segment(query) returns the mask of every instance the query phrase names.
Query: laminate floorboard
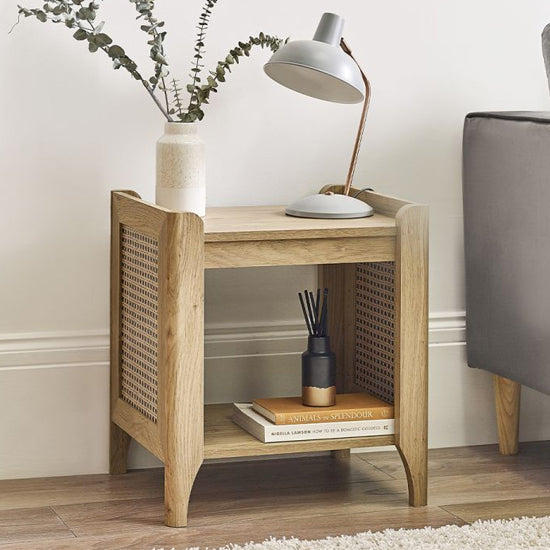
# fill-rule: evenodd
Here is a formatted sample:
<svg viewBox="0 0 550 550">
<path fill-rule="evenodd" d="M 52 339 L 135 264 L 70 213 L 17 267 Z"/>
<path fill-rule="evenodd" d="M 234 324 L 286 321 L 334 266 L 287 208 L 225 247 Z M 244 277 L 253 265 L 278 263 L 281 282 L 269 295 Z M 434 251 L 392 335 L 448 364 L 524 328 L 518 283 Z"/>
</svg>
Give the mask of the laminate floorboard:
<svg viewBox="0 0 550 550">
<path fill-rule="evenodd" d="M 30 540 L 41 541 L 45 539 L 58 539 L 69 538 L 74 539 L 75 535 L 63 522 L 59 516 L 49 507 L 22 509 L 0 511 L 0 541 L 6 540 L 11 541 L 28 541 Z"/>
<path fill-rule="evenodd" d="M 509 519 L 515 517 L 538 517 L 550 515 L 550 497 L 545 498 L 534 498 L 514 500 L 490 501 L 479 503 L 471 503 L 443 506 L 442 508 L 461 519 L 470 523 L 478 520 L 497 519 Z"/>
<path fill-rule="evenodd" d="M 344 534 L 353 534 L 370 529 L 374 531 L 390 528 L 412 528 L 429 525 L 435 527 L 451 524 L 460 525 L 466 523 L 438 507 L 425 507 L 423 508 L 402 508 L 380 512 L 324 515 L 309 517 L 306 522 L 288 517 L 273 517 L 259 523 L 250 520 L 241 522 L 230 521 L 205 527 L 190 526 L 184 529 L 174 529 L 158 525 L 141 530 L 114 534 L 81 537 L 68 541 L 48 541 L 47 549 L 64 550 L 97 550 L 114 549 L 151 550 L 155 548 L 174 548 L 182 550 L 191 546 L 212 547 L 233 543 L 244 543 L 251 540 L 262 541 L 272 536 L 280 538 L 294 536 L 301 539 L 313 539 Z M 36 543 L 24 544 L 0 544 L 1 550 L 36 550 Z"/>
<path fill-rule="evenodd" d="M 491 473 L 497 471 L 519 471 L 550 468 L 550 441 L 520 443 L 518 455 L 505 456 L 495 453 L 495 445 L 490 445 L 435 449 L 429 451 L 429 476 L 434 477 L 451 476 L 465 474 Z M 396 479 L 405 479 L 405 474 L 400 457 L 397 451 L 378 452 L 357 454 L 359 458 L 378 468 L 385 473 Z"/>
<path fill-rule="evenodd" d="M 132 499 L 157 496 L 163 496 L 163 472 L 160 468 L 140 471 L 133 471 L 123 475 L 115 475 L 101 474 L 45 478 L 6 480 L 0 481 L 0 510 L 49 506 L 60 504 Z"/>
<path fill-rule="evenodd" d="M 409 508 L 406 481 L 400 459 L 392 452 L 355 454 L 344 460 L 324 456 L 209 464 L 201 467 L 191 498 L 188 528 L 172 529 L 163 525 L 163 473 L 161 469 L 144 470 L 116 476 L 94 475 L 22 480 L 0 481 L 0 550 L 134 549 L 210 547 L 283 536 L 310 539 L 389 528 L 414 528 L 469 523 L 479 519 L 515 517 L 525 515 L 550 515 L 550 442 L 522 444 L 517 457 L 501 457 L 496 445 L 434 450 L 429 452 L 429 507 Z"/>
</svg>

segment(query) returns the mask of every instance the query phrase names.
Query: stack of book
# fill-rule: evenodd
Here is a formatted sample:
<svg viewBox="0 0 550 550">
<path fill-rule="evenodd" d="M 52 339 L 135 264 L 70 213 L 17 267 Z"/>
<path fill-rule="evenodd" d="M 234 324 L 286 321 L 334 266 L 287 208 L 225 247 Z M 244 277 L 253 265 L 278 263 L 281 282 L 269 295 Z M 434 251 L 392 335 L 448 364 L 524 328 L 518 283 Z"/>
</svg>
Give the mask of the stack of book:
<svg viewBox="0 0 550 550">
<path fill-rule="evenodd" d="M 301 397 L 290 397 L 253 400 L 253 404 L 247 403 L 235 403 L 233 407 L 233 421 L 242 428 L 264 443 L 322 439 L 331 439 L 380 435 L 389 435 L 394 433 L 394 407 L 371 395 L 362 393 L 336 395 L 336 405 L 325 407 L 311 407 L 303 405 Z"/>
</svg>

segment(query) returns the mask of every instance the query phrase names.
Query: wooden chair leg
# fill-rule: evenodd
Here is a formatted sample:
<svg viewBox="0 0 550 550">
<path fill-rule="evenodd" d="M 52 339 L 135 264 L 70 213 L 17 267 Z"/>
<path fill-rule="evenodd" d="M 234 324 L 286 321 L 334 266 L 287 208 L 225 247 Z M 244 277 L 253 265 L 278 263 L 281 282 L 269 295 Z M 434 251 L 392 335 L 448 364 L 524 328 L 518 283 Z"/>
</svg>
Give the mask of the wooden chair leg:
<svg viewBox="0 0 550 550">
<path fill-rule="evenodd" d="M 131 437 L 115 423 L 111 422 L 110 427 L 110 463 L 109 470 L 110 474 L 122 474 L 127 472 L 127 463 L 128 451 Z"/>
<path fill-rule="evenodd" d="M 518 453 L 519 419 L 520 401 L 521 385 L 511 380 L 497 375 L 493 375 L 493 379 L 495 396 L 495 401 L 500 453 L 504 455 L 513 455 Z"/>
</svg>

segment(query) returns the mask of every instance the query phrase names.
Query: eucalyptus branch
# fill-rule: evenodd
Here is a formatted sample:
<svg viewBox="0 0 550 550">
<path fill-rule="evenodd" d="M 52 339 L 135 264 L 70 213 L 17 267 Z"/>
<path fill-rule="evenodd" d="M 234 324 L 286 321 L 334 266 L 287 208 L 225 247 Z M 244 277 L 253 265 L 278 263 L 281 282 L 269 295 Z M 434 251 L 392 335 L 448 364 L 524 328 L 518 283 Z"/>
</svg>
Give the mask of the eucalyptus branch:
<svg viewBox="0 0 550 550">
<path fill-rule="evenodd" d="M 172 78 L 172 86 L 171 90 L 174 98 L 175 106 L 175 110 L 177 110 L 177 115 L 181 120 L 184 115 L 183 106 L 180 93 L 182 91 L 177 80 Z"/>
<path fill-rule="evenodd" d="M 143 84 L 147 91 L 168 121 L 173 121 L 168 112 L 168 108 L 164 108 L 155 95 L 148 82 L 143 79 L 137 68 L 137 64 L 129 57 L 121 46 L 114 44 L 112 38 L 102 31 L 105 22 L 98 23 L 97 27 L 94 23 L 100 5 L 91 1 L 88 5 L 83 5 L 83 0 L 50 0 L 40 9 L 29 9 L 18 5 L 19 16 L 34 17 L 42 22 L 63 23 L 68 29 L 77 29 L 72 36 L 78 41 L 87 41 L 89 50 L 92 54 L 99 50 L 104 51 L 113 62 L 113 68 L 118 69 L 122 67 Z"/>
<path fill-rule="evenodd" d="M 160 101 L 151 88 L 149 83 L 141 78 L 141 82 L 159 109 L 164 115 L 168 122 L 175 122 L 171 115 L 171 110 L 167 111 Z"/>
<path fill-rule="evenodd" d="M 184 122 L 192 122 L 203 119 L 204 115 L 201 105 L 208 104 L 211 93 L 217 93 L 217 89 L 220 83 L 225 82 L 227 73 L 231 73 L 231 65 L 238 64 L 240 57 L 249 57 L 251 49 L 255 46 L 260 46 L 262 49 L 268 47 L 272 52 L 276 52 L 289 39 L 283 39 L 273 36 L 267 35 L 262 32 L 256 37 L 250 36 L 248 42 L 239 42 L 237 46 L 231 50 L 224 60 L 219 61 L 216 67 L 215 71 L 210 71 L 210 76 L 208 76 L 207 83 L 201 86 L 192 83 L 187 86 L 187 90 L 195 100 L 188 108 L 187 112 L 181 120 Z"/>
<path fill-rule="evenodd" d="M 193 89 L 191 93 L 188 109 L 189 111 L 193 105 L 198 103 L 198 98 L 194 90 L 202 80 L 200 76 L 203 66 L 201 62 L 204 52 L 205 40 L 208 27 L 213 8 L 217 2 L 217 0 L 206 0 L 205 4 L 199 18 L 197 38 L 194 48 L 194 62 L 191 71 L 191 75 L 192 81 L 191 85 Z"/>
<path fill-rule="evenodd" d="M 8 34 L 11 34 L 17 25 L 19 25 L 21 17 L 21 13 L 19 13 L 16 21 L 12 26 L 8 32 Z"/>
<path fill-rule="evenodd" d="M 169 76 L 168 65 L 165 55 L 164 46 L 164 40 L 167 32 L 158 32 L 160 28 L 164 27 L 165 23 L 156 19 L 153 14 L 155 5 L 153 0 L 130 0 L 134 5 L 139 14 L 137 19 L 144 18 L 147 24 L 141 25 L 140 29 L 152 37 L 147 43 L 151 46 L 150 53 L 150 57 L 154 62 L 154 74 L 149 79 L 153 93 L 159 85 L 164 94 L 167 113 L 170 109 L 170 106 L 165 79 Z"/>
<path fill-rule="evenodd" d="M 130 0 L 138 12 L 137 19 L 144 19 L 145 23 L 140 29 L 149 35 L 150 56 L 154 63 L 154 74 L 147 80 L 140 73 L 134 60 L 129 57 L 120 45 L 113 43 L 113 39 L 103 31 L 104 22 L 95 23 L 101 0 L 46 0 L 41 8 L 29 8 L 18 6 L 18 20 L 13 27 L 17 25 L 21 16 L 35 18 L 39 21 L 61 24 L 74 31 L 73 36 L 77 41 L 87 42 L 89 52 L 103 51 L 111 60 L 115 70 L 123 68 L 142 84 L 168 122 L 174 122 L 173 114 L 182 122 L 192 122 L 203 119 L 204 113 L 202 106 L 208 104 L 211 93 L 216 93 L 220 82 L 225 82 L 226 74 L 231 72 L 231 65 L 238 64 L 241 57 L 248 57 L 253 46 L 268 48 L 274 53 L 286 40 L 261 33 L 256 37 L 251 36 L 247 42 L 239 42 L 208 76 L 205 84 L 201 83 L 202 59 L 204 52 L 205 39 L 212 10 L 218 0 L 207 0 L 200 15 L 190 84 L 186 86 L 189 96 L 189 106 L 184 108 L 182 98 L 182 91 L 176 79 L 172 78 L 171 87 L 166 86 L 166 79 L 170 75 L 164 49 L 165 32 L 161 30 L 165 23 L 156 19 L 153 13 L 155 4 L 154 0 Z M 164 106 L 155 93 L 157 89 L 163 90 Z"/>
</svg>

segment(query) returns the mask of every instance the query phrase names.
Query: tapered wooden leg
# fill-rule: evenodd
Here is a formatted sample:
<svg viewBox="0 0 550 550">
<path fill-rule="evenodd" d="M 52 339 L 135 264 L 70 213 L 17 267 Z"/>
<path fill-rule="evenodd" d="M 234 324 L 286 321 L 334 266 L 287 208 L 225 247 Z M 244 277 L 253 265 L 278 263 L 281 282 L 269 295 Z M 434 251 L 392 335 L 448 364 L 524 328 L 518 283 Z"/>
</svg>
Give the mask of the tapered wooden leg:
<svg viewBox="0 0 550 550">
<path fill-rule="evenodd" d="M 396 445 L 403 463 L 407 478 L 409 497 L 409 504 L 412 506 L 423 506 L 427 505 L 427 450 L 413 447 L 404 447 Z"/>
<path fill-rule="evenodd" d="M 332 450 L 331 453 L 331 457 L 335 459 L 339 459 L 343 460 L 346 459 L 350 459 L 351 454 L 350 449 L 342 449 L 340 450 Z"/>
<path fill-rule="evenodd" d="M 159 308 L 159 409 L 161 439 L 165 469 L 165 524 L 172 527 L 186 527 L 190 492 L 204 456 L 204 259 L 202 220 L 196 216 L 182 216 L 176 213 L 172 213 L 167 216 L 166 241 L 161 245 L 162 269 L 159 278 L 163 283 Z"/>
<path fill-rule="evenodd" d="M 128 451 L 131 437 L 115 423 L 111 422 L 110 427 L 110 461 L 109 470 L 110 474 L 119 474 L 126 473 L 127 469 L 127 463 Z"/>
<path fill-rule="evenodd" d="M 409 491 L 409 503 L 413 506 L 422 506 L 427 504 L 427 449 L 428 427 L 428 239 L 428 219 L 426 207 L 409 205 L 404 207 L 395 215 L 398 228 L 396 274 L 396 354 L 395 385 L 396 445 L 401 456 L 407 476 Z"/>
<path fill-rule="evenodd" d="M 520 403 L 521 385 L 511 380 L 497 375 L 493 375 L 497 423 L 498 428 L 499 446 L 500 453 L 504 455 L 513 455 L 518 453 L 519 419 Z"/>
<path fill-rule="evenodd" d="M 165 486 L 164 491 L 165 513 L 165 524 L 170 527 L 186 527 L 190 495 L 198 468 L 193 475 L 191 470 L 165 464 Z"/>
</svg>

